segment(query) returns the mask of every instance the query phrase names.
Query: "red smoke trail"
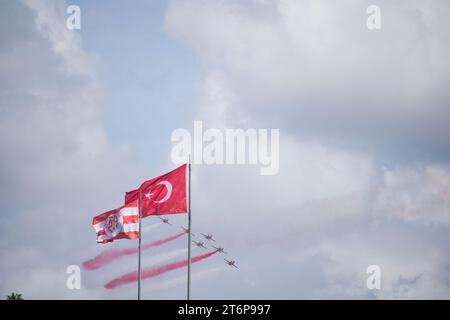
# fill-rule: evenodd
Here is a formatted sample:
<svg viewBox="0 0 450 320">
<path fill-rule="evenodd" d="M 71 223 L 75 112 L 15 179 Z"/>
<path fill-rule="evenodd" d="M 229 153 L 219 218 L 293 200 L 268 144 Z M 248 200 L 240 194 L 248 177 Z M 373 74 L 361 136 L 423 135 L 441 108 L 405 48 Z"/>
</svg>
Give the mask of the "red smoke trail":
<svg viewBox="0 0 450 320">
<path fill-rule="evenodd" d="M 91 259 L 82 263 L 84 267 L 89 270 L 94 270 L 99 268 L 107 264 L 116 259 L 126 256 L 134 254 L 138 252 L 138 247 L 131 247 L 133 248 L 111 250 L 102 253 Z M 180 237 L 186 233 L 183 231 L 167 238 L 158 240 L 154 242 L 141 246 L 141 251 L 150 249 L 161 245 L 174 240 Z"/>
<path fill-rule="evenodd" d="M 152 267 L 145 269 L 141 272 L 141 279 L 145 279 L 157 276 L 167 272 L 187 266 L 189 260 L 184 260 L 178 261 L 161 266 L 157 267 Z M 138 281 L 138 276 L 136 270 L 135 272 L 131 272 L 120 277 L 112 280 L 106 284 L 105 283 L 105 288 L 110 289 L 126 284 Z M 219 251 L 216 250 L 211 252 L 191 258 L 191 263 L 195 263 L 205 259 L 213 255 Z"/>
</svg>

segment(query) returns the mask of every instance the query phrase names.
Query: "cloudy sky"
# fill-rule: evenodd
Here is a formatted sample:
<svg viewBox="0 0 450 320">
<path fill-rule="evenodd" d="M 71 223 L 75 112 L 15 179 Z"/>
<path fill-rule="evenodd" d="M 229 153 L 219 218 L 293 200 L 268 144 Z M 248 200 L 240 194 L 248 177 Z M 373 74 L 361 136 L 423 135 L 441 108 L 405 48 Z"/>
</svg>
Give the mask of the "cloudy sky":
<svg viewBox="0 0 450 320">
<path fill-rule="evenodd" d="M 277 175 L 261 176 L 256 165 L 193 165 L 192 202 L 193 232 L 213 233 L 241 269 L 228 268 L 219 255 L 193 265 L 192 298 L 379 299 L 450 298 L 450 59 L 450 3 L 446 1 L 351 1 L 243 0 L 97 1 L 75 1 L 81 10 L 81 30 L 68 30 L 66 7 L 73 2 L 24 0 L 0 2 L 0 202 L 0 297 L 14 291 L 34 299 L 135 299 L 135 283 L 107 291 L 102 284 L 115 277 L 136 269 L 137 259 L 128 257 L 97 271 L 81 270 L 82 289 L 68 290 L 66 269 L 109 249 L 137 246 L 136 241 L 122 240 L 106 245 L 97 244 L 91 224 L 92 217 L 122 204 L 124 192 L 136 188 L 141 182 L 176 167 L 171 160 L 171 133 L 178 128 L 193 129 L 193 120 L 202 120 L 206 128 L 280 129 L 280 169 Z M 143 299 L 185 298 L 185 268 L 143 282 Z M 182 238 L 143 254 L 143 267 L 158 265 L 185 258 L 186 238 Z M 154 217 L 144 220 L 144 243 L 175 234 L 186 221 L 185 214 L 170 218 L 174 226 L 161 225 Z M 374 4 L 381 8 L 381 30 L 368 30 L 366 7 Z M 381 290 L 368 290 L 366 268 L 372 264 L 381 268 Z"/>
</svg>

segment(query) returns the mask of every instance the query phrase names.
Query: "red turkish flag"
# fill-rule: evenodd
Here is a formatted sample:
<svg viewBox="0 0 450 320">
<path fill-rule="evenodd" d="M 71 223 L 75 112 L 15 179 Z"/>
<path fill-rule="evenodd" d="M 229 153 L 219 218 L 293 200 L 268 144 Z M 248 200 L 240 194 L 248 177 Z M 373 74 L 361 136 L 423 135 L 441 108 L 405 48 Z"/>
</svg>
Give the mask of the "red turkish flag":
<svg viewBox="0 0 450 320">
<path fill-rule="evenodd" d="M 139 193 L 141 193 L 141 216 L 146 217 L 152 215 L 161 215 L 170 214 L 187 213 L 186 180 L 186 163 L 170 172 L 160 176 L 144 182 L 138 189 L 125 193 L 125 204 L 135 201 L 139 199 Z"/>
</svg>

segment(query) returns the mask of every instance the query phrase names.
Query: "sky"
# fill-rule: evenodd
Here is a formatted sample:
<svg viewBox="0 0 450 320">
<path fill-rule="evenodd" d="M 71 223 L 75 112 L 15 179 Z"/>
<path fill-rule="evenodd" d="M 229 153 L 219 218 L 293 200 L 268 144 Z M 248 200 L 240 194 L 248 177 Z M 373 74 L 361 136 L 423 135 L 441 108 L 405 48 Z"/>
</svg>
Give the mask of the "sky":
<svg viewBox="0 0 450 320">
<path fill-rule="evenodd" d="M 136 240 L 119 240 L 107 245 L 97 244 L 91 221 L 94 216 L 121 205 L 124 192 L 134 189 L 143 181 L 173 169 L 171 134 L 179 127 L 192 131 L 194 120 L 202 120 L 204 127 L 222 130 L 235 128 L 280 129 L 279 171 L 273 175 L 261 175 L 257 165 L 192 165 L 192 232 L 212 233 L 229 254 L 215 255 L 192 266 L 192 299 L 450 299 L 450 92 L 450 38 L 449 3 L 445 1 L 351 1 L 241 0 L 97 1 L 0 1 L 0 203 L 0 297 L 18 291 L 27 299 L 136 299 L 137 286 L 132 284 L 109 290 L 102 285 L 116 277 L 137 269 L 137 256 L 126 257 L 95 271 L 84 270 L 81 263 L 108 249 L 136 247 Z M 186 294 L 185 268 L 142 281 L 143 299 L 184 299 Z M 162 246 L 143 252 L 143 267 L 156 266 L 186 258 L 185 236 Z M 144 244 L 176 234 L 186 223 L 186 215 L 170 216 L 171 227 L 152 217 L 144 219 Z M 77 4 L 81 11 L 81 29 L 73 30 L 66 28 L 67 6 Z M 381 30 L 368 30 L 366 7 L 374 4 L 381 8 Z M 70 290 L 66 285 L 68 265 L 81 266 L 81 290 Z M 367 268 L 373 264 L 381 269 L 381 289 L 367 288 Z M 223 258 L 236 260 L 239 269 L 226 267 Z"/>
</svg>

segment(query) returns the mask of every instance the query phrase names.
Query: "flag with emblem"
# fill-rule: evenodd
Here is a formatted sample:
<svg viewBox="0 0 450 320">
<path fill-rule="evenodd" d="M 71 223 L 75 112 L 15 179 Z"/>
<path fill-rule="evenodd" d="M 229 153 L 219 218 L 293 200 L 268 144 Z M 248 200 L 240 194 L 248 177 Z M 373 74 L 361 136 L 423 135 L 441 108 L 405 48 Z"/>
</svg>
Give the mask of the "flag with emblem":
<svg viewBox="0 0 450 320">
<path fill-rule="evenodd" d="M 119 239 L 135 239 L 139 238 L 139 214 L 137 201 L 133 201 L 119 208 L 111 210 L 94 217 L 92 223 L 97 236 L 97 243 L 107 243 Z"/>
</svg>

